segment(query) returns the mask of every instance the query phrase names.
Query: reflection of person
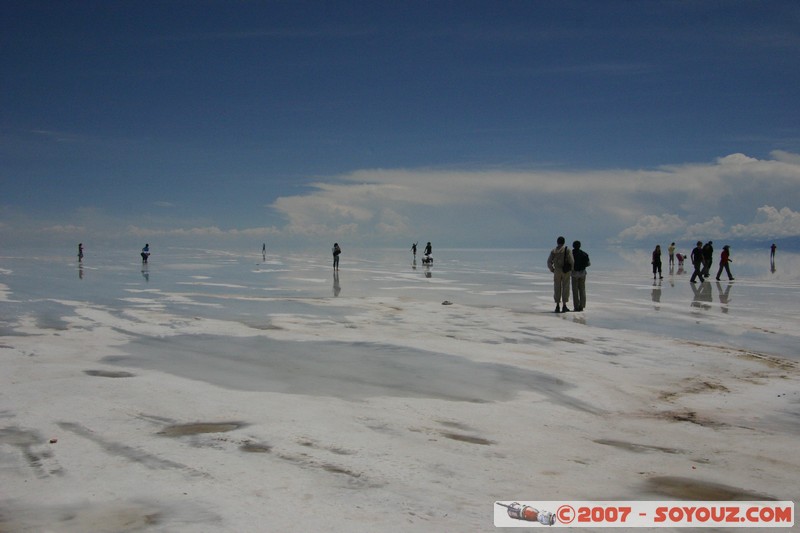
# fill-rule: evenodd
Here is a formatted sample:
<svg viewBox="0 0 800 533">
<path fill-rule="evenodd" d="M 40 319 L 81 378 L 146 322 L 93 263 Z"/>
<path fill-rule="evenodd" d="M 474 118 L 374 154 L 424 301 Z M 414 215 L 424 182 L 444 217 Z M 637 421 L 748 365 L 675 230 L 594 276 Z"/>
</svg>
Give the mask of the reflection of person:
<svg viewBox="0 0 800 533">
<path fill-rule="evenodd" d="M 339 281 L 339 275 L 337 271 L 334 271 L 333 286 L 333 291 L 334 297 L 338 297 L 341 291 L 341 287 Z"/>
<path fill-rule="evenodd" d="M 697 246 L 691 251 L 691 260 L 694 270 L 690 280 L 691 283 L 696 283 L 695 279 L 699 277 L 701 283 L 705 282 L 704 281 L 703 271 L 704 267 L 703 244 L 701 241 L 697 241 Z"/>
<path fill-rule="evenodd" d="M 651 261 L 654 279 L 656 279 L 656 273 L 658 273 L 659 279 L 663 279 L 662 272 L 661 250 L 660 245 L 657 245 L 652 253 L 652 259 Z"/>
<path fill-rule="evenodd" d="M 574 311 L 579 312 L 584 310 L 586 303 L 586 293 L 585 289 L 586 273 L 586 268 L 591 265 L 589 257 L 587 253 L 581 249 L 581 243 L 577 240 L 573 242 L 573 248 L 572 252 L 574 261 L 574 266 L 571 276 Z"/>
<path fill-rule="evenodd" d="M 149 243 L 147 244 L 146 244 L 142 250 L 141 255 L 143 263 L 148 263 L 148 259 L 150 255 Z"/>
<path fill-rule="evenodd" d="M 567 305 L 569 300 L 570 286 L 570 273 L 574 260 L 568 247 L 565 246 L 565 237 L 559 236 L 557 240 L 557 247 L 551 250 L 547 262 L 548 269 L 554 274 L 554 298 L 556 305 L 555 312 L 569 312 Z"/>
<path fill-rule="evenodd" d="M 711 283 L 707 284 L 703 283 L 699 288 L 699 289 L 692 285 L 694 296 L 692 304 L 693 307 L 701 307 L 704 309 L 710 309 L 713 296 L 712 294 Z"/>
<path fill-rule="evenodd" d="M 78 258 L 79 262 L 82 262 L 84 255 L 83 244 L 81 243 L 79 243 L 78 248 Z"/>
<path fill-rule="evenodd" d="M 729 280 L 734 280 L 729 267 L 729 262 L 731 262 L 729 250 L 729 245 L 725 245 L 722 252 L 720 256 L 720 265 L 718 271 L 716 275 L 716 280 L 719 281 L 724 268 L 726 272 Z"/>
<path fill-rule="evenodd" d="M 669 266 L 674 266 L 675 253 L 676 245 L 675 247 L 675 242 L 672 242 L 668 248 Z"/>
<path fill-rule="evenodd" d="M 339 268 L 339 257 L 341 253 L 341 249 L 338 243 L 334 243 L 334 245 L 332 249 L 333 259 L 333 266 L 334 270 L 338 270 Z"/>
<path fill-rule="evenodd" d="M 719 294 L 719 300 L 721 309 L 723 313 L 728 313 L 729 309 L 728 305 L 730 301 L 730 292 L 733 284 L 728 283 L 724 289 L 719 282 L 716 283 Z"/>
</svg>

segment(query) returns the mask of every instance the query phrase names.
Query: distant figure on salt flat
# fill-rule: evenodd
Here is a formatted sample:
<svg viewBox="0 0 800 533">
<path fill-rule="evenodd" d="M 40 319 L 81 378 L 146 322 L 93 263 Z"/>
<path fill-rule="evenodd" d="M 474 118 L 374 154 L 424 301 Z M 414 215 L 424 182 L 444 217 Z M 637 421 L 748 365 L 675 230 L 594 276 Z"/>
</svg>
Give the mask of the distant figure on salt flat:
<svg viewBox="0 0 800 533">
<path fill-rule="evenodd" d="M 581 242 L 577 240 L 573 242 L 572 254 L 574 259 L 574 267 L 572 271 L 572 287 L 574 307 L 575 312 L 579 312 L 584 310 L 586 303 L 586 293 L 585 289 L 586 273 L 586 268 L 591 265 L 589 257 L 587 253 L 581 249 Z"/>
<path fill-rule="evenodd" d="M 262 245 L 262 259 L 265 260 L 266 258 L 266 245 L 264 242 Z"/>
<path fill-rule="evenodd" d="M 691 260 L 694 270 L 689 283 L 696 283 L 695 279 L 699 277 L 701 283 L 705 282 L 703 272 L 704 268 L 703 245 L 702 241 L 697 241 L 696 247 L 691 251 Z"/>
<path fill-rule="evenodd" d="M 424 255 L 424 259 L 423 257 L 422 263 L 426 265 L 431 265 L 433 261 L 432 254 L 432 246 L 431 242 L 427 242 L 426 246 L 423 253 Z"/>
<path fill-rule="evenodd" d="M 730 270 L 729 264 L 732 260 L 730 258 L 730 249 L 729 245 L 725 245 L 722 252 L 720 256 L 720 265 L 718 271 L 716 275 L 716 280 L 720 282 L 720 277 L 724 269 L 726 272 L 730 281 L 734 280 Z"/>
<path fill-rule="evenodd" d="M 148 263 L 148 259 L 150 255 L 149 243 L 147 243 L 143 248 L 141 254 L 143 264 L 144 263 Z"/>
<path fill-rule="evenodd" d="M 675 242 L 672 242 L 668 248 L 668 259 L 669 263 L 668 263 L 670 267 L 674 266 L 675 254 L 675 248 L 676 250 Z"/>
<path fill-rule="evenodd" d="M 83 243 L 79 243 L 78 248 L 78 258 L 79 262 L 82 262 L 84 255 Z"/>
<path fill-rule="evenodd" d="M 770 269 L 771 273 L 775 273 L 776 271 L 775 260 L 775 255 L 777 246 L 774 242 L 771 246 L 770 257 Z"/>
<path fill-rule="evenodd" d="M 332 250 L 333 260 L 333 266 L 334 270 L 338 270 L 339 268 L 339 257 L 341 253 L 341 249 L 338 243 L 334 243 Z"/>
<path fill-rule="evenodd" d="M 565 244 L 565 239 L 562 235 L 557 238 L 557 247 L 551 250 L 547 262 L 548 269 L 554 274 L 554 299 L 556 304 L 555 313 L 571 311 L 567 306 L 569 300 L 570 286 L 570 273 L 574 264 L 574 259 L 569 249 Z"/>
<path fill-rule="evenodd" d="M 414 259 L 416 259 L 417 249 L 417 242 L 414 242 L 412 245 L 411 249 L 413 256 Z"/>
<path fill-rule="evenodd" d="M 652 260 L 651 260 L 653 275 L 653 279 L 656 279 L 656 273 L 659 279 L 663 279 L 662 273 L 662 269 L 661 250 L 660 245 L 657 245 L 652 253 Z"/>
</svg>

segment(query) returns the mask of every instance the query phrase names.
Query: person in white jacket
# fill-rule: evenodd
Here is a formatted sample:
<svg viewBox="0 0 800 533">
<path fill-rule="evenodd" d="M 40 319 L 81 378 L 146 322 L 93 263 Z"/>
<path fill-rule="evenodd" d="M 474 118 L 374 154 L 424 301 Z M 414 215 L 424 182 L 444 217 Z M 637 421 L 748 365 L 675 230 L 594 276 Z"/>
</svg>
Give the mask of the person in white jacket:
<svg viewBox="0 0 800 533">
<path fill-rule="evenodd" d="M 547 261 L 548 268 L 554 275 L 554 299 L 556 304 L 555 313 L 571 311 L 567 306 L 569 300 L 571 271 L 574 264 L 573 256 L 570 250 L 565 244 L 565 237 L 559 236 L 557 240 L 557 247 L 551 251 Z"/>
</svg>

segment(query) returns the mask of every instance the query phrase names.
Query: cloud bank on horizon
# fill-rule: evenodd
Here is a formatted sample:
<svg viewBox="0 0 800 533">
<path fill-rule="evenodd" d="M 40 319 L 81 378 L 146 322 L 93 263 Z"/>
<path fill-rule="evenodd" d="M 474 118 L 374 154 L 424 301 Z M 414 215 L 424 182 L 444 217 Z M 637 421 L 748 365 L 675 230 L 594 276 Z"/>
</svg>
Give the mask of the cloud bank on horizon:
<svg viewBox="0 0 800 533">
<path fill-rule="evenodd" d="M 311 182 L 303 193 L 280 196 L 263 208 L 285 220 L 279 225 L 235 228 L 222 224 L 192 225 L 192 221 L 160 215 L 114 216 L 97 209 L 78 209 L 69 223 L 36 223 L 28 219 L 7 220 L 0 227 L 5 241 L 13 243 L 15 235 L 30 239 L 115 240 L 124 239 L 219 242 L 234 240 L 292 243 L 301 246 L 334 239 L 366 246 L 404 245 L 409 240 L 436 240 L 440 246 L 511 247 L 533 247 L 549 244 L 558 233 L 589 242 L 609 244 L 630 243 L 648 246 L 653 242 L 706 239 L 750 241 L 769 240 L 800 236 L 800 154 L 775 151 L 764 161 L 737 152 L 708 163 L 688 163 L 651 169 L 545 170 L 366 169 Z M 173 203 L 157 200 L 152 205 L 168 212 Z"/>
</svg>

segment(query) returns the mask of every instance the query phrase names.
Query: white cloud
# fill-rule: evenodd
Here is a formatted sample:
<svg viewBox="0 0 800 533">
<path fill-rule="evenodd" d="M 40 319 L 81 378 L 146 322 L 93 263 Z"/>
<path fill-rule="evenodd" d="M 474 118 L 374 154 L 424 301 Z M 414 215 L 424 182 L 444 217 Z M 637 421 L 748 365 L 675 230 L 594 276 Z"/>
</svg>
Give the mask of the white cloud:
<svg viewBox="0 0 800 533">
<path fill-rule="evenodd" d="M 195 219 L 133 217 L 126 219 L 90 209 L 76 210 L 73 216 L 45 224 L 20 217 L 15 220 L 10 210 L 3 212 L 0 237 L 20 237 L 52 228 L 53 232 L 88 230 L 87 234 L 135 237 L 262 238 L 284 239 L 290 245 L 316 244 L 321 239 L 385 245 L 409 240 L 436 241 L 441 246 L 547 246 L 557 234 L 585 241 L 646 241 L 654 239 L 758 238 L 800 235 L 796 206 L 800 205 L 800 155 L 777 151 L 766 161 L 741 154 L 731 154 L 707 163 L 691 163 L 646 169 L 558 170 L 550 168 L 523 170 L 385 169 L 362 170 L 317 181 L 304 193 L 276 198 L 267 208 L 285 220 L 279 226 L 231 228 L 228 219 L 218 216 L 210 221 L 204 212 Z"/>
<path fill-rule="evenodd" d="M 731 227 L 731 234 L 736 237 L 743 238 L 773 238 L 795 236 L 800 235 L 800 213 L 786 207 L 780 209 L 770 206 L 765 205 L 757 209 L 756 215 L 753 221 L 748 224 L 737 224 Z"/>
<path fill-rule="evenodd" d="M 634 239 L 635 240 L 641 240 L 652 237 L 665 236 L 672 236 L 684 233 L 686 228 L 686 224 L 679 216 L 672 214 L 665 214 L 661 215 L 647 215 L 642 217 L 632 226 L 620 232 L 619 237 L 622 240 Z"/>
<path fill-rule="evenodd" d="M 237 237 L 241 236 L 250 237 L 259 237 L 267 235 L 274 235 L 281 232 L 276 228 L 270 227 L 223 230 L 215 226 L 184 228 L 159 229 L 147 228 L 132 225 L 127 227 L 127 234 L 140 238 L 145 238 L 162 236 L 183 237 Z"/>
</svg>

